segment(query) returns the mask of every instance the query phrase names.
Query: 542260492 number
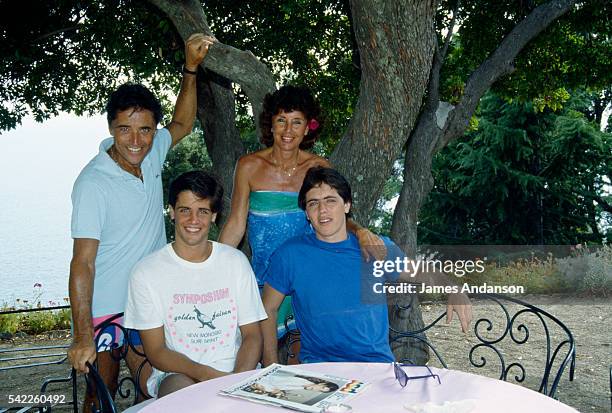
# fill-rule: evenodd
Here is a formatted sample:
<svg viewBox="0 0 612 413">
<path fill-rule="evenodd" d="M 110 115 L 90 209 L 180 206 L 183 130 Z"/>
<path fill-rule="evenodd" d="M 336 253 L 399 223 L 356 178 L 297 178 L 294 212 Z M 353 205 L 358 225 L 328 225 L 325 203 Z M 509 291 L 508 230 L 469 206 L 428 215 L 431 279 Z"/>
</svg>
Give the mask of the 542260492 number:
<svg viewBox="0 0 612 413">
<path fill-rule="evenodd" d="M 27 405 L 34 404 L 32 405 L 51 404 L 61 404 L 66 402 L 66 396 L 62 394 L 20 394 L 16 395 L 8 394 L 8 403 L 11 404 Z"/>
</svg>

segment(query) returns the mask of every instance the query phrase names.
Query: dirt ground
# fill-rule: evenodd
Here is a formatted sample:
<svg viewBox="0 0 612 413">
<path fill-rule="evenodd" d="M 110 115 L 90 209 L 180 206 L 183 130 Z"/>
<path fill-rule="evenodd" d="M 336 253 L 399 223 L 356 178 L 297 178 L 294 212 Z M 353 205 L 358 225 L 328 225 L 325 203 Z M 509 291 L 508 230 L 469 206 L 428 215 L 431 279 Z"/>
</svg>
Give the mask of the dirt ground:
<svg viewBox="0 0 612 413">
<path fill-rule="evenodd" d="M 569 380 L 569 365 L 565 371 L 559 384 L 556 396 L 558 400 L 575 408 L 581 412 L 611 412 L 610 380 L 609 373 L 612 366 L 612 299 L 568 297 L 526 296 L 522 300 L 537 306 L 556 317 L 565 324 L 572 333 L 576 344 L 576 368 L 573 382 Z M 481 368 L 473 367 L 468 357 L 470 349 L 479 342 L 472 331 L 469 335 L 463 335 L 456 321 L 449 326 L 440 323 L 427 335 L 445 359 L 449 368 L 492 377 L 499 378 L 501 370 L 498 357 L 491 351 L 474 352 L 473 362 L 478 362 L 481 357 L 486 357 L 487 364 Z M 519 345 L 506 338 L 498 348 L 502 353 L 507 365 L 514 362 L 521 363 L 526 370 L 524 383 L 518 383 L 510 378 L 521 374 L 518 368 L 511 368 L 508 373 L 508 381 L 538 390 L 543 372 L 546 358 L 546 337 L 539 321 L 534 315 L 524 314 L 516 319 L 515 327 L 523 322 L 529 331 L 529 337 L 525 344 Z M 490 318 L 494 327 L 489 334 L 486 322 L 481 322 L 478 328 L 479 333 L 489 339 L 500 336 L 499 327 L 504 325 L 498 307 L 490 302 L 482 303 L 476 302 L 473 310 L 474 316 L 473 323 L 477 323 L 480 318 Z M 430 305 L 426 303 L 422 305 L 424 320 L 432 320 L 444 311 L 444 306 L 439 304 Z M 565 336 L 560 328 L 550 328 L 552 351 Z M 513 328 L 515 338 L 520 341 L 526 336 Z M 508 306 L 509 312 L 518 306 Z M 559 362 L 553 365 L 558 368 Z"/>
<path fill-rule="evenodd" d="M 527 296 L 522 299 L 537 306 L 560 319 L 573 333 L 576 345 L 576 370 L 573 382 L 569 382 L 569 367 L 565 372 L 557 390 L 558 399 L 582 412 L 610 412 L 610 385 L 609 370 L 612 365 L 612 299 L 598 299 L 562 296 L 557 297 Z M 500 374 L 499 358 L 492 352 L 482 351 L 473 355 L 475 363 L 483 356 L 488 363 L 480 369 L 471 365 L 468 355 L 471 347 L 478 343 L 473 331 L 468 335 L 461 334 L 457 320 L 449 326 L 440 323 L 428 332 L 428 336 L 447 363 L 449 368 L 498 378 Z M 518 320 L 529 329 L 529 338 L 525 344 L 519 345 L 513 343 L 498 346 L 507 364 L 518 361 L 526 370 L 524 386 L 538 390 L 546 355 L 545 336 L 538 320 L 532 315 L 523 314 Z M 0 371 L 0 406 L 7 406 L 8 395 L 37 394 L 43 381 L 50 377 L 66 377 L 69 373 L 69 367 L 63 363 L 59 365 Z M 69 345 L 68 332 L 62 331 L 36 336 L 15 337 L 0 342 L 0 350 L 46 345 Z M 474 324 L 483 317 L 492 320 L 493 327 L 490 332 L 486 331 L 486 322 L 481 322 L 478 329 L 480 334 L 490 338 L 499 336 L 499 328 L 504 325 L 499 309 L 495 304 L 474 302 Z M 444 303 L 423 303 L 422 308 L 425 321 L 433 320 L 445 310 Z M 66 395 L 67 400 L 71 399 L 70 387 L 65 384 L 57 384 L 47 390 L 47 394 Z M 45 361 L 41 359 L 10 361 L 4 359 L 18 355 L 13 353 L 1 353 L 0 367 L 27 362 Z M 563 330 L 552 328 L 550 332 L 553 348 L 558 345 Z M 509 379 L 521 373 L 516 367 L 508 372 Z M 519 340 L 525 336 L 515 329 L 515 338 Z M 125 408 L 131 403 L 120 400 L 119 407 Z M 45 352 L 63 353 L 63 349 L 53 349 Z M 67 407 L 53 411 L 71 411 Z M 78 395 L 83 396 L 83 383 Z"/>
</svg>

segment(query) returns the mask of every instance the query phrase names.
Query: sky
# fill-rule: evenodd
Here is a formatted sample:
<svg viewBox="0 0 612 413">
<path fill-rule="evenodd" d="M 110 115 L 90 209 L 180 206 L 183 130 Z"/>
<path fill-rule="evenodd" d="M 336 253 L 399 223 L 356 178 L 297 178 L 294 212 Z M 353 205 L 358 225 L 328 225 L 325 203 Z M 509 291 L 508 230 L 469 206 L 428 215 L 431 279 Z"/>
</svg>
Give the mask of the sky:
<svg viewBox="0 0 612 413">
<path fill-rule="evenodd" d="M 14 130 L 0 133 L 0 225 L 0 278 L 4 287 L 0 290 L 0 305 L 4 302 L 11 304 L 16 299 L 33 299 L 42 292 L 41 300 L 46 306 L 49 301 L 57 301 L 67 297 L 67 287 L 68 271 L 72 248 L 72 241 L 70 237 L 71 192 L 73 183 L 80 171 L 98 151 L 99 142 L 109 135 L 104 115 L 82 117 L 66 114 L 62 114 L 43 123 L 37 123 L 31 118 L 24 119 L 23 123 Z M 43 286 L 34 288 L 37 283 Z"/>
</svg>

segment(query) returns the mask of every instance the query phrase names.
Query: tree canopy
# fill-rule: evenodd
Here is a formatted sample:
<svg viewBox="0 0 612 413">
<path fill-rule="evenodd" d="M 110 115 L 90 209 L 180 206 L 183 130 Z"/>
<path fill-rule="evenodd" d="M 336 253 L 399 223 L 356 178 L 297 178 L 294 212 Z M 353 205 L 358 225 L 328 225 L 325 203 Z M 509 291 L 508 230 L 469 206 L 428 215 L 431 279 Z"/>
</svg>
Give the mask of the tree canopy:
<svg viewBox="0 0 612 413">
<path fill-rule="evenodd" d="M 612 162 L 612 136 L 599 131 L 598 125 L 588 121 L 583 112 L 591 101 L 585 92 L 576 92 L 560 112 L 549 109 L 539 112 L 533 103 L 507 102 L 491 92 L 482 100 L 478 115 L 478 129 L 468 133 L 440 152 L 434 160 L 433 170 L 436 183 L 421 215 L 420 230 L 420 241 L 429 244 L 553 244 L 562 245 L 589 242 L 601 243 L 603 234 L 598 229 L 602 212 L 610 207 L 607 200 L 601 199 L 597 206 L 593 204 L 594 197 L 604 192 L 605 180 Z"/>
<path fill-rule="evenodd" d="M 481 96 L 489 88 L 507 104 L 527 105 L 545 114 L 568 107 L 572 91 L 580 89 L 595 93 L 589 107 L 582 111 L 590 120 L 599 119 L 610 100 L 611 6 L 608 1 L 502 1 L 498 2 L 442 0 L 434 10 L 431 5 L 410 0 L 401 5 L 383 1 L 253 1 L 249 2 L 152 0 L 148 2 L 124 0 L 92 1 L 54 0 L 30 4 L 27 20 L 14 16 L 16 0 L 0 2 L 1 37 L 0 129 L 14 128 L 28 112 L 39 121 L 64 111 L 80 114 L 100 111 L 111 89 L 126 80 L 143 81 L 164 97 L 176 87 L 182 61 L 183 40 L 189 32 L 204 31 L 215 35 L 219 41 L 207 58 L 206 67 L 227 79 L 208 77 L 198 86 L 211 92 L 200 99 L 199 119 L 213 167 L 230 190 L 233 161 L 256 141 L 252 114 L 257 114 L 260 96 L 276 83 L 293 82 L 311 87 L 321 102 L 327 118 L 325 133 L 316 148 L 348 176 L 357 193 L 355 205 L 358 219 L 366 224 L 376 202 L 403 183 L 390 232 L 398 242 L 415 243 L 419 212 L 434 184 L 431 162 L 437 152 L 457 138 L 465 145 L 494 145 L 496 140 L 482 136 L 490 125 L 484 119 L 479 132 L 462 133 L 488 111 L 483 107 L 480 114 L 475 112 Z M 403 163 L 402 179 L 386 185 L 399 158 Z M 465 155 L 457 144 L 452 146 L 455 159 Z M 223 96 L 235 96 L 235 106 L 219 98 Z"/>
</svg>

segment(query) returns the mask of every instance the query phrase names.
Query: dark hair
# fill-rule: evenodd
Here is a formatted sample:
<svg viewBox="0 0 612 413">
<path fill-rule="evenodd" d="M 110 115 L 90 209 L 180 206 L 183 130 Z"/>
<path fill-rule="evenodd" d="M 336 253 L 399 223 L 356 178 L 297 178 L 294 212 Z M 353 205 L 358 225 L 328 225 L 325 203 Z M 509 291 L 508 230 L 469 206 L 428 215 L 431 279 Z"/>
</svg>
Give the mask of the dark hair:
<svg viewBox="0 0 612 413">
<path fill-rule="evenodd" d="M 192 191 L 199 199 L 209 199 L 212 212 L 216 213 L 221 211 L 223 200 L 223 188 L 217 179 L 209 173 L 199 170 L 194 170 L 182 174 L 173 181 L 169 187 L 169 203 L 174 209 L 179 194 L 184 191 Z"/>
<path fill-rule="evenodd" d="M 320 166 L 316 166 L 309 169 L 306 174 L 298 196 L 298 205 L 302 210 L 306 210 L 306 195 L 313 187 L 317 187 L 324 183 L 335 189 L 346 204 L 348 202 L 352 203 L 352 198 L 350 185 L 346 179 L 337 171 L 333 169 Z M 348 217 L 352 216 L 350 211 L 345 215 Z"/>
<path fill-rule="evenodd" d="M 336 383 L 320 378 L 316 377 L 301 375 L 295 375 L 295 377 L 297 377 L 308 380 L 314 384 L 323 384 L 327 386 L 328 387 L 328 391 L 326 392 L 331 392 L 336 391 L 339 387 Z"/>
<path fill-rule="evenodd" d="M 116 117 L 118 112 L 133 108 L 136 110 L 147 110 L 151 111 L 155 119 L 156 125 L 162 120 L 163 113 L 161 104 L 154 94 L 147 88 L 140 84 L 126 83 L 118 87 L 110 96 L 106 106 L 107 118 L 109 126 Z"/>
<path fill-rule="evenodd" d="M 320 107 L 318 103 L 307 88 L 290 85 L 285 85 L 274 92 L 266 95 L 263 102 L 263 108 L 259 118 L 259 122 L 261 133 L 260 142 L 268 147 L 273 146 L 272 123 L 272 117 L 281 112 L 302 111 L 306 117 L 307 123 L 316 118 L 318 126 L 315 130 L 309 129 L 308 134 L 304 138 L 300 145 L 300 149 L 310 149 L 319 135 L 322 128 L 323 121 L 320 117 Z"/>
</svg>

